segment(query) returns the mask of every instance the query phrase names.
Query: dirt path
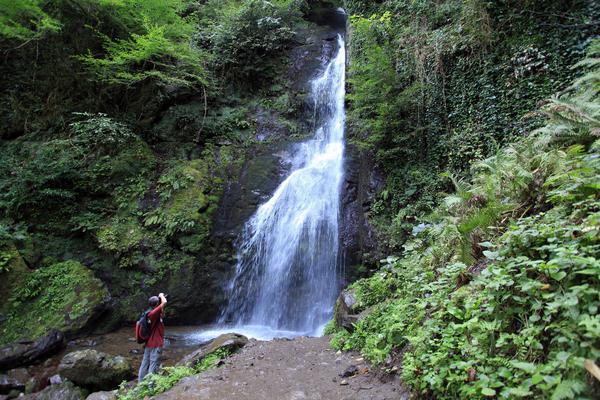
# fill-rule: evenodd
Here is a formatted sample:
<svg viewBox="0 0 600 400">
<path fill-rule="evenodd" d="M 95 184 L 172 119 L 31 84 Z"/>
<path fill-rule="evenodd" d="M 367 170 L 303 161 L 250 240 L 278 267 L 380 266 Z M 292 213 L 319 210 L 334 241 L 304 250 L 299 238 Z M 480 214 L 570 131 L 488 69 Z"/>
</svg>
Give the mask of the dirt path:
<svg viewBox="0 0 600 400">
<path fill-rule="evenodd" d="M 188 399 L 193 400 L 355 400 L 361 399 L 386 400 L 408 399 L 408 393 L 401 385 L 397 377 L 387 377 L 384 382 L 368 369 L 367 364 L 356 353 L 338 353 L 328 347 L 328 338 L 299 338 L 292 340 L 277 340 L 269 342 L 263 342 L 252 340 L 238 353 L 228 359 L 220 368 L 184 379 L 172 389 L 154 398 L 162 400 Z M 348 370 L 358 370 L 351 377 L 339 376 Z"/>
</svg>

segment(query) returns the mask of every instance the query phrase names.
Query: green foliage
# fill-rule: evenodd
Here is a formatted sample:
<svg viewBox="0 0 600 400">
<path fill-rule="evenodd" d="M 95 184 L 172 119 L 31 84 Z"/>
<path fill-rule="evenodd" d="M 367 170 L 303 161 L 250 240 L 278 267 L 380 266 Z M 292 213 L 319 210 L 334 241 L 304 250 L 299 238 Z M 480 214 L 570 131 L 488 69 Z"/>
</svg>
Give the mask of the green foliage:
<svg viewBox="0 0 600 400">
<path fill-rule="evenodd" d="M 26 40 L 38 39 L 48 32 L 56 32 L 61 28 L 61 24 L 54 18 L 49 15 L 43 10 L 44 0 L 21 0 L 17 1 L 11 0 L 0 0 L 0 36 L 7 39 Z"/>
<path fill-rule="evenodd" d="M 371 278 L 353 283 L 360 311 L 367 311 L 367 315 L 357 323 L 352 333 L 340 329 L 332 338 L 332 346 L 343 349 L 360 349 L 368 359 L 381 364 L 391 353 L 403 351 L 401 377 L 419 396 L 441 398 L 596 398 L 600 389 L 585 370 L 583 361 L 600 359 L 599 339 L 600 239 L 600 141 L 589 142 L 589 135 L 579 135 L 583 120 L 594 124 L 592 115 L 598 103 L 597 95 L 590 96 L 584 82 L 595 82 L 590 76 L 597 73 L 597 65 L 577 81 L 564 101 L 576 103 L 586 99 L 591 105 L 580 113 L 580 124 L 563 124 L 563 120 L 551 116 L 537 134 L 502 149 L 493 157 L 473 163 L 469 181 L 450 175 L 456 193 L 447 196 L 435 212 L 425 218 L 428 223 L 415 228 L 411 239 L 405 243 L 402 258 L 390 257 L 383 269 Z M 565 141 L 552 140 L 558 124 L 568 132 L 570 147 L 564 147 Z"/>
<path fill-rule="evenodd" d="M 199 49 L 191 46 L 190 42 L 194 23 L 188 18 L 180 17 L 185 4 L 184 0 L 102 0 L 101 5 L 114 11 L 116 22 L 125 26 L 130 35 L 123 39 L 116 39 L 102 32 L 98 32 L 103 39 L 105 53 L 104 57 L 97 57 L 91 51 L 87 54 L 79 57 L 100 80 L 116 84 L 132 85 L 147 79 L 153 79 L 170 85 L 188 86 L 208 83 L 208 76 L 205 67 L 205 56 Z"/>
<path fill-rule="evenodd" d="M 493 3 L 476 0 L 469 1 L 447 0 L 441 2 L 389 0 L 382 2 L 349 1 L 347 5 L 352 14 L 350 50 L 351 58 L 348 73 L 348 137 L 356 145 L 373 153 L 379 166 L 386 174 L 385 199 L 381 198 L 375 203 L 371 217 L 392 249 L 399 249 L 410 233 L 411 226 L 433 210 L 441 199 L 440 192 L 450 190 L 447 180 L 439 175 L 446 171 L 461 176 L 469 176 L 471 161 L 487 159 L 501 147 L 541 126 L 537 103 L 563 87 L 576 74 L 571 65 L 583 56 L 582 43 L 593 34 L 588 15 L 597 15 L 598 9 L 587 1 L 569 6 L 558 1 L 530 2 L 525 8 L 513 2 Z M 561 110 L 570 125 L 577 123 L 589 142 L 594 140 L 595 126 L 581 119 L 581 108 L 592 107 L 593 101 L 585 101 L 580 95 L 578 104 L 555 103 L 547 107 L 548 112 Z M 564 18 L 581 23 L 582 30 L 568 32 L 560 27 Z M 597 120 L 597 110 L 584 109 L 584 114 Z"/>
<path fill-rule="evenodd" d="M 0 251 L 0 273 L 6 272 L 9 271 L 10 262 L 14 256 L 10 251 L 9 251 L 4 250 Z"/>
<path fill-rule="evenodd" d="M 344 331 L 335 335 L 332 344 L 343 349 L 360 348 L 365 356 L 376 362 L 382 362 L 393 349 L 411 346 L 403 359 L 403 380 L 418 392 L 444 398 L 482 397 L 493 390 L 501 398 L 553 396 L 557 398 L 575 398 L 591 391 L 583 364 L 584 358 L 597 359 L 600 355 L 598 321 L 598 293 L 600 273 L 598 231 L 600 188 L 598 181 L 600 166 L 597 149 L 587 153 L 580 148 L 569 151 L 561 168 L 545 180 L 544 187 L 554 206 L 550 210 L 513 221 L 499 240 L 491 234 L 484 239 L 494 240 L 479 243 L 487 260 L 469 267 L 455 260 L 462 259 L 461 248 L 437 227 L 428 228 L 405 246 L 405 255 L 371 278 L 355 284 L 361 308 L 374 307 L 366 318 L 360 321 L 351 335 Z M 468 211 L 462 219 L 471 217 L 472 211 Z M 484 268 L 479 276 L 476 268 Z"/>
<path fill-rule="evenodd" d="M 116 321 L 136 308 L 142 289 L 158 284 L 178 286 L 190 273 L 208 282 L 215 278 L 211 266 L 223 249 L 214 249 L 209 236 L 225 178 L 237 176 L 244 161 L 243 155 L 256 139 L 257 114 L 274 115 L 275 123 L 295 127 L 287 118 L 296 118 L 304 97 L 293 94 L 290 77 L 284 73 L 292 45 L 304 36 L 296 36 L 296 30 L 308 30 L 308 23 L 301 18 L 308 4 L 301 0 L 285 1 L 92 0 L 0 1 L 0 37 L 5 57 L 0 69 L 3 77 L 0 94 L 0 218 L 11 236 L 0 244 L 0 272 L 11 281 L 10 288 L 20 285 L 13 275 L 39 268 L 43 256 L 83 261 L 107 281 L 116 303 L 111 317 Z M 62 28 L 49 35 L 41 23 L 46 16 Z M 29 30 L 20 36 L 6 34 L 6 25 L 24 27 Z M 27 240 L 18 240 L 15 235 L 18 226 L 27 226 Z M 218 300 L 208 292 L 197 296 L 209 302 Z"/>
<path fill-rule="evenodd" d="M 160 226 L 168 237 L 178 234 L 194 235 L 194 239 L 183 246 L 189 250 L 198 251 L 203 240 L 208 236 L 211 223 L 212 214 L 216 209 L 221 190 L 222 179 L 212 176 L 211 166 L 213 154 L 212 150 L 206 150 L 204 158 L 184 163 L 177 163 L 158 179 L 157 188 L 158 195 L 162 201 L 162 206 L 155 209 L 145 215 L 144 226 Z"/>
<path fill-rule="evenodd" d="M 137 247 L 146 236 L 146 232 L 143 231 L 137 223 L 137 221 L 133 221 L 114 219 L 111 224 L 104 227 L 98 231 L 97 236 L 99 247 L 104 250 L 116 252 L 118 254 L 125 253 Z"/>
<path fill-rule="evenodd" d="M 95 151 L 101 150 L 109 154 L 119 147 L 127 144 L 135 140 L 135 136 L 126 125 L 113 119 L 102 113 L 95 114 L 85 113 L 74 113 L 82 119 L 71 124 L 71 130 L 76 144 L 80 144 Z"/>
<path fill-rule="evenodd" d="M 199 11 L 200 27 L 196 37 L 198 45 L 209 50 L 213 55 L 213 62 L 217 70 L 227 78 L 242 83 L 253 85 L 264 83 L 265 77 L 273 77 L 278 71 L 281 63 L 280 56 L 294 38 L 295 33 L 292 26 L 299 23 L 301 5 L 298 1 L 279 0 L 275 1 L 253 0 L 241 2 L 212 0 L 203 10 Z"/>
<path fill-rule="evenodd" d="M 0 274 L 4 272 L 8 272 L 10 267 L 10 263 L 14 256 L 14 251 L 12 248 L 12 236 L 7 226 L 1 223 L 0 224 Z"/>
<path fill-rule="evenodd" d="M 222 190 L 222 179 L 215 162 L 218 153 L 222 167 L 227 165 L 228 159 L 225 149 L 206 148 L 201 159 L 175 162 L 151 183 L 145 179 L 133 179 L 114 192 L 118 208 L 113 217 L 94 230 L 95 235 L 99 248 L 117 257 L 119 267 L 130 269 L 145 263 L 152 263 L 154 271 L 153 279 L 157 280 L 167 272 L 176 270 L 190 261 L 184 253 L 198 254 L 206 244 L 212 224 L 212 216 L 216 209 Z M 170 251 L 169 247 L 174 241 L 180 251 L 174 253 Z M 145 205 L 148 198 L 155 198 L 155 203 L 151 208 Z M 151 256 L 143 255 L 150 250 Z"/>
<path fill-rule="evenodd" d="M 225 349 L 221 349 L 209 354 L 199 363 L 193 368 L 183 366 L 169 367 L 163 369 L 157 374 L 151 374 L 144 378 L 144 380 L 131 390 L 127 390 L 123 384 L 119 390 L 118 400 L 142 400 L 150 396 L 155 396 L 168 390 L 178 383 L 182 379 L 189 376 L 197 374 L 216 367 L 221 360 L 229 356 L 229 352 Z"/>
<path fill-rule="evenodd" d="M 553 122 L 535 131 L 542 136 L 541 145 L 555 143 L 567 144 L 580 143 L 588 145 L 600 137 L 600 105 L 598 99 L 600 88 L 600 41 L 595 41 L 590 45 L 587 58 L 575 65 L 589 71 L 569 87 L 567 94 L 552 99 L 550 103 L 543 108 L 544 114 Z"/>
<path fill-rule="evenodd" d="M 188 2 L 183 0 L 103 0 L 96 2 L 85 0 L 76 0 L 75 4 L 102 19 L 106 18 L 105 24 L 98 24 L 93 28 L 102 40 L 104 53 L 99 57 L 95 48 L 88 49 L 87 54 L 76 55 L 99 80 L 114 84 L 132 85 L 147 79 L 153 79 L 166 84 L 188 86 L 208 83 L 208 74 L 205 68 L 206 58 L 202 51 L 198 48 L 191 46 L 191 38 L 194 28 L 193 18 L 181 17 Z M 47 31 L 57 31 L 61 25 L 60 19 L 69 6 L 60 2 L 47 2 L 39 0 L 14 1 L 4 0 L 0 3 L 0 35 L 12 39 L 26 39 L 39 38 Z M 59 17 L 50 17 L 56 13 Z"/>
<path fill-rule="evenodd" d="M 142 173 L 153 166 L 153 156 L 146 144 L 138 138 L 124 125 L 102 114 L 95 116 L 84 114 L 84 120 L 72 124 L 70 133 L 42 142 L 24 140 L 10 144 L 4 151 L 0 166 L 0 170 L 5 179 L 0 180 L 0 208 L 7 216 L 20 217 L 27 215 L 46 215 L 48 210 L 57 209 L 57 212 L 67 212 L 92 194 L 99 196 L 109 196 L 122 179 Z"/>
<path fill-rule="evenodd" d="M 93 276 L 92 272 L 76 261 L 65 261 L 44 266 L 28 274 L 25 278 L 24 283 L 11 293 L 6 311 L 7 318 L 0 328 L 2 333 L 0 343 L 5 344 L 23 338 L 35 339 L 47 333 L 49 329 L 71 329 L 78 324 L 78 320 L 87 318 L 92 308 L 106 300 L 108 293 L 102 283 Z"/>
</svg>

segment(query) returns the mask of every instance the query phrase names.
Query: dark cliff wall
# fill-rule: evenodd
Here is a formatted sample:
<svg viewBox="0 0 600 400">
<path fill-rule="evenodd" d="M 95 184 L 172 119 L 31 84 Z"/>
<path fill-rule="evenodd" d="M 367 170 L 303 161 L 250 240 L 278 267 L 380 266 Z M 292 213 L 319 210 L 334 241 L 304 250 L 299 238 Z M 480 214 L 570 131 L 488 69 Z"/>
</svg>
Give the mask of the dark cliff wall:
<svg viewBox="0 0 600 400">
<path fill-rule="evenodd" d="M 342 197 L 340 235 L 345 271 L 345 277 L 346 283 L 350 283 L 365 274 L 373 265 L 374 260 L 379 260 L 385 255 L 379 247 L 379 241 L 377 232 L 368 219 L 368 214 L 376 196 L 383 186 L 385 181 L 385 177 L 375 164 L 373 154 L 369 151 L 362 150 L 351 144 L 347 144 L 345 158 L 345 176 Z"/>
</svg>

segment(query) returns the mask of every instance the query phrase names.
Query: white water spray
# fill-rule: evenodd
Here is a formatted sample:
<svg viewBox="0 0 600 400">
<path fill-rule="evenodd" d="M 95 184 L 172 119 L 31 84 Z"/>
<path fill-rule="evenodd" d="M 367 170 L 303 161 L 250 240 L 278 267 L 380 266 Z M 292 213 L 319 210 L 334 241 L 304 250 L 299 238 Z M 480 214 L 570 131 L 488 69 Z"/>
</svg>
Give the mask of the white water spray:
<svg viewBox="0 0 600 400">
<path fill-rule="evenodd" d="M 339 35 L 337 56 L 330 61 L 322 75 L 311 81 L 311 95 L 314 102 L 316 130 L 313 138 L 298 145 L 290 174 L 266 203 L 262 204 L 246 225 L 238 252 L 238 262 L 235 275 L 229 285 L 229 303 L 217 323 L 224 328 L 202 333 L 208 338 L 223 332 L 235 331 L 252 337 L 267 339 L 280 336 L 321 335 L 324 325 L 331 317 L 335 300 L 340 288 L 339 229 L 340 195 L 343 176 L 345 69 L 345 42 Z"/>
</svg>

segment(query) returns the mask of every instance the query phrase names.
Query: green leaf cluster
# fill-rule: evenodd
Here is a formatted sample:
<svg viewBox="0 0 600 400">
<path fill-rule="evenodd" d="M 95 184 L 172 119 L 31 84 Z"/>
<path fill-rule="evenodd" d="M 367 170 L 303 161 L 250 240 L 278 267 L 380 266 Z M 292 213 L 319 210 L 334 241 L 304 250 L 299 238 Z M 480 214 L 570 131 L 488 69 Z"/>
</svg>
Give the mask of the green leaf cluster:
<svg viewBox="0 0 600 400">
<path fill-rule="evenodd" d="M 97 31 L 104 41 L 104 54 L 98 58 L 92 51 L 78 57 L 100 80 L 115 84 L 133 85 L 147 79 L 151 79 L 170 85 L 181 86 L 206 85 L 208 81 L 208 74 L 205 68 L 206 60 L 201 50 L 191 45 L 191 36 L 194 29 L 193 19 L 181 16 L 186 2 L 181 0 L 104 0 L 99 4 L 114 11 L 115 23 L 122 24 L 129 34 L 123 38 L 114 38 L 101 31 Z"/>
<path fill-rule="evenodd" d="M 467 180 L 449 176 L 456 188 L 413 234 L 404 245 L 403 257 L 389 258 L 383 268 L 372 277 L 352 284 L 358 299 L 358 309 L 367 315 L 356 324 L 353 331 L 340 330 L 332 337 L 332 346 L 344 349 L 360 349 L 365 356 L 376 363 L 392 362 L 399 353 L 402 380 L 420 396 L 440 398 L 547 398 L 556 399 L 597 398 L 600 388 L 584 367 L 585 360 L 600 360 L 600 261 L 600 140 L 590 142 L 589 135 L 576 135 L 582 123 L 568 125 L 573 132 L 568 142 L 549 140 L 563 119 L 551 117 L 546 120 L 546 127 L 535 134 L 501 150 L 493 157 L 472 164 L 472 178 Z M 598 94 L 590 95 L 598 65 L 591 62 L 591 68 L 561 101 L 590 103 L 580 117 L 594 129 L 593 113 L 599 101 Z"/>
<path fill-rule="evenodd" d="M 265 78 L 272 77 L 280 71 L 282 51 L 289 47 L 296 35 L 293 26 L 300 24 L 303 2 L 286 0 L 269 1 L 263 0 L 233 1 L 223 1 L 211 0 L 203 9 L 198 11 L 199 29 L 194 38 L 198 46 L 210 51 L 213 68 L 226 79 L 253 86 L 259 86 L 265 82 Z"/>
<path fill-rule="evenodd" d="M 95 115 L 83 114 L 81 120 L 72 124 L 68 133 L 53 137 L 46 141 L 30 140 L 25 138 L 12 142 L 3 149 L 3 156 L 0 162 L 0 170 L 5 179 L 0 180 L 0 208 L 6 216 L 17 219 L 40 211 L 40 217 L 47 214 L 49 210 L 55 210 L 57 214 L 68 213 L 90 196 L 107 197 L 111 195 L 113 190 L 124 179 L 152 168 L 154 158 L 147 145 L 126 126 L 102 114 Z M 84 223 L 79 220 L 75 225 Z"/>
</svg>

